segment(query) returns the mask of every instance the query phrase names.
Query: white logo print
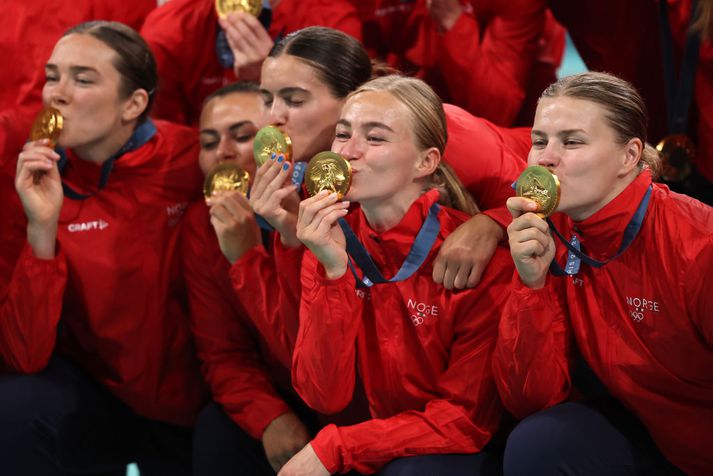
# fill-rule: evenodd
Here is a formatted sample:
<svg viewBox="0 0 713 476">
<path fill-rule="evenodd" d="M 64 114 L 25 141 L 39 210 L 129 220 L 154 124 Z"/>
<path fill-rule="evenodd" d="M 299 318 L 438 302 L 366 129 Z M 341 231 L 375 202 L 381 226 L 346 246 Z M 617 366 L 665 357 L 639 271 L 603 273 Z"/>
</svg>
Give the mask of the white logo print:
<svg viewBox="0 0 713 476">
<path fill-rule="evenodd" d="M 660 305 L 657 301 L 636 297 L 627 296 L 626 301 L 629 307 L 629 316 L 636 322 L 641 322 L 648 313 L 647 311 L 656 312 L 656 313 L 660 312 Z"/>
<path fill-rule="evenodd" d="M 427 318 L 436 317 L 439 315 L 439 310 L 438 306 L 428 304 L 411 299 L 408 298 L 407 307 L 410 313 L 410 318 L 415 327 L 423 324 Z"/>
<path fill-rule="evenodd" d="M 168 224 L 172 227 L 179 223 L 182 216 L 189 204 L 185 202 L 180 202 L 182 203 L 177 203 L 170 206 L 166 207 L 166 211 L 168 218 Z"/>
<path fill-rule="evenodd" d="M 90 221 L 82 223 L 74 223 L 68 225 L 68 232 L 78 232 L 94 230 L 102 230 L 106 229 L 109 225 L 105 220 L 100 219 L 95 221 Z"/>
</svg>

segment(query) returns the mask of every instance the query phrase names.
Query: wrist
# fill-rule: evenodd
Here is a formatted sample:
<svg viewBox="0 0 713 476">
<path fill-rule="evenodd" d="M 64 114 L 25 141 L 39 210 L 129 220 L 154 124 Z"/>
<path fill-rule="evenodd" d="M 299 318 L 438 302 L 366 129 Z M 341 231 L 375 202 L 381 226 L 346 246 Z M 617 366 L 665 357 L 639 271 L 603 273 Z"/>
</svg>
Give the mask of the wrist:
<svg viewBox="0 0 713 476">
<path fill-rule="evenodd" d="M 58 226 L 56 222 L 52 223 L 36 223 L 30 222 L 27 226 L 27 240 L 31 247 L 35 256 L 40 259 L 54 259 L 56 252 L 56 239 Z"/>
</svg>

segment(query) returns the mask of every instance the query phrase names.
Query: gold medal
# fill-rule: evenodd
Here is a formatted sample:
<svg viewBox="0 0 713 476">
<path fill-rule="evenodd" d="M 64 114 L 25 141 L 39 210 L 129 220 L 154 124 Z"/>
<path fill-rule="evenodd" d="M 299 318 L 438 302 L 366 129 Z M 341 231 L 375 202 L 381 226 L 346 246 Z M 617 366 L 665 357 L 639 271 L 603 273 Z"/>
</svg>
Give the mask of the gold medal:
<svg viewBox="0 0 713 476">
<path fill-rule="evenodd" d="M 259 167 L 268 160 L 273 153 L 277 155 L 284 154 L 285 160 L 290 161 L 292 152 L 292 143 L 289 136 L 275 126 L 267 126 L 260 129 L 257 133 L 254 140 L 253 145 L 254 158 Z"/>
<path fill-rule="evenodd" d="M 51 107 L 47 107 L 40 112 L 33 123 L 30 134 L 30 140 L 35 141 L 43 139 L 49 139 L 50 141 L 49 147 L 53 149 L 56 145 L 63 126 L 63 118 L 60 112 L 56 109 Z"/>
<path fill-rule="evenodd" d="M 257 17 L 259 16 L 262 10 L 262 0 L 216 0 L 215 4 L 216 12 L 220 18 L 224 18 L 230 14 L 239 11 L 245 12 Z"/>
<path fill-rule="evenodd" d="M 249 184 L 249 173 L 233 162 L 223 162 L 214 167 L 207 175 L 204 182 L 203 192 L 206 199 L 211 197 L 214 192 L 239 191 L 242 195 L 247 195 Z"/>
<path fill-rule="evenodd" d="M 672 182 L 679 182 L 684 180 L 690 175 L 695 157 L 695 146 L 690 138 L 684 134 L 672 134 L 665 137 L 657 144 L 656 148 L 661 155 L 662 161 L 662 177 L 665 181 Z"/>
<path fill-rule="evenodd" d="M 351 182 L 351 166 L 348 160 L 336 152 L 325 151 L 315 155 L 308 163 L 305 175 L 305 186 L 309 195 L 313 196 L 323 190 L 327 190 L 338 194 L 339 200 L 345 197 L 349 189 Z"/>
<path fill-rule="evenodd" d="M 560 200 L 560 184 L 558 178 L 548 168 L 541 166 L 530 166 L 525 169 L 517 180 L 516 187 L 516 195 L 535 201 L 538 205 L 537 215 L 543 218 L 550 216 L 556 209 Z"/>
</svg>

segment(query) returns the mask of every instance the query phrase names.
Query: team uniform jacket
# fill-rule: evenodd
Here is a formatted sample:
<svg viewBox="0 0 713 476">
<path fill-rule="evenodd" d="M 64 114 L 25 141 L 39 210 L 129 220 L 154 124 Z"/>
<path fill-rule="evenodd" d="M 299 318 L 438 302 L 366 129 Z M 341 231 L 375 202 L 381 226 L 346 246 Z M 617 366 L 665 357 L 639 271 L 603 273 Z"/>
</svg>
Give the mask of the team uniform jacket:
<svg viewBox="0 0 713 476">
<path fill-rule="evenodd" d="M 635 85 L 645 100 L 649 113 L 649 142 L 655 144 L 667 134 L 665 89 L 659 27 L 658 0 L 601 1 L 573 2 L 566 0 L 549 0 L 550 7 L 558 20 L 567 28 L 585 64 L 592 70 L 611 72 Z M 697 141 L 696 160 L 698 169 L 709 181 L 713 181 L 713 110 L 710 106 L 713 102 L 713 41 L 701 41 L 695 79 L 694 94 L 688 128 L 689 134 Z M 669 20 L 674 41 L 674 55 L 679 69 L 686 38 L 686 33 L 691 7 L 691 0 L 666 0 L 668 4 Z M 631 28 L 632 19 L 636 19 L 637 28 Z"/>
<path fill-rule="evenodd" d="M 299 330 L 292 368 L 293 384 L 304 400 L 317 411 L 337 412 L 351 399 L 357 377 L 362 379 L 373 419 L 353 426 L 341 427 L 330 425 L 321 430 L 311 443 L 318 457 L 330 473 L 355 470 L 361 473 L 374 473 L 393 458 L 421 454 L 478 452 L 489 441 L 499 422 L 501 409 L 490 367 L 501 303 L 505 301 L 512 269 L 511 260 L 504 249 L 499 249 L 476 290 L 452 292 L 432 282 L 432 262 L 444 238 L 468 217 L 454 210 L 442 207 L 439 217 L 441 231 L 427 260 L 416 273 L 403 282 L 375 285 L 367 290 L 357 289 L 351 271 L 336 280 L 328 280 L 313 254 L 305 252 L 302 279 L 303 286 Z M 383 233 L 373 232 L 360 209 L 352 210 L 347 220 L 386 278 L 393 276 L 401 265 L 430 207 L 439 196 L 431 190 L 416 200 L 398 226 Z"/>
<path fill-rule="evenodd" d="M 364 24 L 364 40 L 370 53 L 407 74 L 419 77 L 432 85 L 445 102 L 457 104 L 472 113 L 504 126 L 512 126 L 521 110 L 530 85 L 535 77 L 545 82 L 531 88 L 535 98 L 553 78 L 563 52 L 564 30 L 551 18 L 547 19 L 545 0 L 480 0 L 462 1 L 464 11 L 450 30 L 440 33 L 431 18 L 425 0 L 352 0 Z M 549 74 L 534 73 L 536 61 L 549 70 Z M 532 117 L 528 117 L 524 124 L 530 125 Z"/>
<path fill-rule="evenodd" d="M 504 404 L 518 418 L 567 400 L 572 390 L 571 367 L 575 347 L 612 395 L 639 417 L 667 459 L 690 474 L 712 474 L 713 463 L 713 333 L 711 280 L 713 276 L 713 209 L 685 196 L 670 192 L 665 186 L 654 184 L 651 199 L 641 230 L 629 248 L 619 257 L 598 269 L 582 264 L 578 274 L 568 278 L 548 276 L 546 287 L 536 290 L 526 288 L 515 274 L 514 289 L 505 307 L 494 357 L 494 371 Z M 601 261 L 615 255 L 622 240 L 624 230 L 651 182 L 650 173 L 644 172 L 616 198 L 588 219 L 574 223 L 560 214 L 557 227 L 567 239 L 575 229 L 588 254 Z M 558 263 L 564 264 L 564 250 L 558 245 Z"/>
<path fill-rule="evenodd" d="M 202 200 L 191 205 L 183 221 L 182 246 L 191 313 L 191 324 L 204 375 L 210 386 L 214 400 L 221 404 L 232 420 L 256 439 L 260 439 L 265 429 L 275 418 L 291 410 L 276 390 L 275 382 L 280 375 L 285 389 L 290 387 L 289 370 L 273 357 L 270 348 L 282 349 L 277 342 L 268 343 L 259 338 L 245 308 L 254 306 L 255 302 L 265 295 L 267 291 L 258 291 L 242 304 L 231 286 L 230 265 L 221 252 L 212 226 L 208 209 Z M 274 266 L 271 271 L 265 265 L 260 269 L 245 270 L 252 274 L 250 281 L 263 289 L 272 287 L 267 280 L 275 277 Z M 295 327 L 292 338 L 293 343 L 297 326 L 296 305 L 293 303 Z"/>
<path fill-rule="evenodd" d="M 148 15 L 141 32 L 156 57 L 160 81 L 160 89 L 153 112 L 154 116 L 176 122 L 194 125 L 198 122 L 204 99 L 211 93 L 221 87 L 237 80 L 232 68 L 221 66 L 216 51 L 216 38 L 219 27 L 214 0 L 172 0 Z M 290 33 L 312 25 L 321 25 L 341 30 L 361 40 L 360 25 L 354 8 L 343 0 L 281 0 L 273 15 L 268 34 L 276 40 Z"/>
<path fill-rule="evenodd" d="M 444 155 L 444 161 L 451 166 L 465 187 L 473 197 L 480 209 L 487 215 L 505 227 L 511 222 L 512 218 L 505 205 L 506 199 L 515 194 L 511 186 L 526 166 L 526 162 L 531 140 L 529 128 L 505 128 L 497 126 L 489 121 L 475 116 L 456 106 L 445 104 L 444 108 L 446 113 L 448 140 Z"/>
<path fill-rule="evenodd" d="M 54 300 L 45 304 L 53 309 L 61 306 L 60 330 L 57 336 L 58 351 L 68 357 L 141 416 L 180 425 L 191 425 L 207 394 L 192 344 L 186 309 L 178 243 L 180 219 L 188 204 L 200 194 L 201 174 L 196 161 L 198 148 L 194 130 L 158 121 L 156 135 L 143 146 L 118 158 L 103 190 L 97 191 L 100 167 L 95 164 L 80 160 L 67 150 L 68 162 L 63 172 L 63 180 L 76 191 L 91 196 L 83 201 L 64 198 L 58 228 L 59 260 L 66 260 L 65 283 L 58 279 L 56 286 L 65 286 L 63 302 L 57 302 L 56 291 L 48 295 L 44 281 L 28 281 L 15 298 L 26 307 L 39 299 Z M 13 281 L 10 289 L 19 289 Z M 54 264 L 61 271 L 62 262 Z M 45 342 L 50 346 L 54 339 Z"/>
</svg>

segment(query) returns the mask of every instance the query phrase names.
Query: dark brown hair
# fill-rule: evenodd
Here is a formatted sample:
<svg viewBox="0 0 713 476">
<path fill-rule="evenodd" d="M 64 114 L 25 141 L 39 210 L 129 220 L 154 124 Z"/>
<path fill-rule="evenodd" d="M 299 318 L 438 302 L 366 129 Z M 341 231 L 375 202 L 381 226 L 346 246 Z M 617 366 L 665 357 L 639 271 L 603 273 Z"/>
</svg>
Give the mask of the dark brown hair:
<svg viewBox="0 0 713 476">
<path fill-rule="evenodd" d="M 372 70 L 371 62 L 365 48 L 354 38 L 340 31 L 330 28 L 314 26 L 302 29 L 292 33 L 276 44 L 268 55 L 272 57 L 276 57 L 286 54 L 297 57 L 311 65 L 336 98 L 343 98 L 362 84 L 370 79 Z"/>
</svg>

